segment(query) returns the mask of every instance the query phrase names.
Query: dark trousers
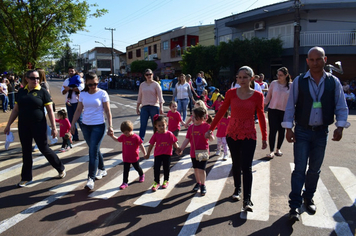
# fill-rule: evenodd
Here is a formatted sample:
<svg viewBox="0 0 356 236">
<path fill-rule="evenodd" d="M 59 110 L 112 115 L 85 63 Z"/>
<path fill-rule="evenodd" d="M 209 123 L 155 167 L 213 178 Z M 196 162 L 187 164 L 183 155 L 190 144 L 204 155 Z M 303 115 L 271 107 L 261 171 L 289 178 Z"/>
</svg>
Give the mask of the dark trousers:
<svg viewBox="0 0 356 236">
<path fill-rule="evenodd" d="M 143 174 L 142 168 L 140 167 L 139 162 L 138 160 L 137 162 L 133 163 L 124 162 L 123 164 L 124 164 L 123 181 L 123 183 L 128 183 L 128 180 L 129 172 L 131 164 L 132 164 L 132 165 L 137 172 L 138 172 L 139 176 L 142 176 Z"/>
<path fill-rule="evenodd" d="M 160 155 L 154 157 L 154 181 L 159 184 L 160 180 L 160 169 L 163 162 L 164 180 L 169 180 L 170 168 L 171 156 L 169 155 Z"/>
<path fill-rule="evenodd" d="M 256 140 L 250 139 L 239 140 L 235 140 L 230 137 L 227 137 L 227 143 L 230 149 L 231 156 L 232 160 L 232 169 L 234 181 L 235 188 L 239 190 L 241 189 L 241 169 L 243 173 L 243 195 L 244 201 L 251 201 L 251 197 L 252 179 L 253 181 L 252 172 L 252 163 L 256 146 Z"/>
<path fill-rule="evenodd" d="M 283 121 L 284 114 L 285 112 L 281 110 L 275 109 L 268 109 L 269 136 L 269 140 L 270 152 L 273 152 L 275 144 L 275 140 L 278 131 L 277 149 L 280 149 L 283 143 L 285 134 L 285 129 L 280 125 Z"/>
<path fill-rule="evenodd" d="M 32 143 L 33 139 L 34 139 L 41 153 L 45 156 L 48 161 L 58 172 L 62 172 L 64 170 L 64 166 L 54 151 L 49 148 L 47 141 L 47 125 L 45 121 L 38 123 L 32 123 L 26 124 L 19 122 L 18 129 L 19 136 L 22 148 L 23 158 L 23 163 L 21 175 L 21 181 L 28 181 L 32 180 L 32 168 L 33 164 L 32 155 Z"/>
<path fill-rule="evenodd" d="M 70 107 L 67 103 L 66 105 L 66 109 L 68 114 L 68 118 L 71 123 L 73 118 L 73 117 L 77 107 L 78 103 L 71 103 L 71 105 Z M 73 134 L 72 140 L 77 141 L 75 140 L 79 140 L 78 132 L 77 128 L 77 124 L 75 124 L 75 134 Z M 82 122 L 82 115 L 80 115 L 79 120 L 78 118 L 77 122 L 79 125 L 81 129 Z"/>
<path fill-rule="evenodd" d="M 72 147 L 70 140 L 71 139 L 65 139 L 63 136 L 62 139 L 62 146 L 61 147 L 63 148 Z"/>
<path fill-rule="evenodd" d="M 15 99 L 15 92 L 9 92 L 8 95 L 8 97 L 10 109 L 14 109 Z"/>
</svg>

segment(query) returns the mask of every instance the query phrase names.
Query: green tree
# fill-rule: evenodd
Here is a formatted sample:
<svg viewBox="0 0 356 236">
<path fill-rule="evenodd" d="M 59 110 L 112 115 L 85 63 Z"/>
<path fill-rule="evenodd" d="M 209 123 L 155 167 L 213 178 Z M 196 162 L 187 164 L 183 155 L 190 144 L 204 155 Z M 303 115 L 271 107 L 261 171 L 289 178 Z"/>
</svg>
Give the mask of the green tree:
<svg viewBox="0 0 356 236">
<path fill-rule="evenodd" d="M 189 73 L 193 75 L 193 76 L 200 71 L 204 71 L 207 78 L 215 80 L 218 76 L 221 66 L 220 62 L 218 61 L 217 52 L 218 52 L 217 47 L 213 45 L 212 46 L 208 46 L 196 45 L 198 46 L 193 46 L 186 50 L 182 56 L 182 61 L 179 62 L 182 68 L 183 73 Z"/>
<path fill-rule="evenodd" d="M 149 68 L 150 69 L 153 71 L 155 71 L 156 70 L 158 66 L 156 62 L 152 61 L 141 60 L 137 60 L 131 63 L 131 72 L 142 73 L 144 73 L 145 70 Z"/>
<path fill-rule="evenodd" d="M 68 67 L 71 66 L 75 67 L 77 58 L 77 54 L 72 52 L 72 51 L 69 44 L 67 43 L 64 50 L 63 54 L 60 59 L 56 62 L 55 67 L 54 69 L 56 73 L 61 72 L 62 74 L 67 72 L 68 71 Z"/>
<path fill-rule="evenodd" d="M 85 30 L 86 22 L 87 17 L 91 16 L 95 17 L 99 17 L 108 11 L 104 9 L 96 9 L 94 13 L 90 13 L 90 7 L 97 7 L 96 3 L 91 5 L 85 1 L 73 0 L 0 0 L 0 27 L 1 33 L 0 38 L 2 46 L 1 56 L 6 55 L 7 64 L 12 65 L 19 70 L 26 70 L 28 62 L 35 66 L 41 57 L 46 55 L 58 53 L 62 48 L 66 42 L 69 42 L 69 35 L 78 31 Z"/>
</svg>

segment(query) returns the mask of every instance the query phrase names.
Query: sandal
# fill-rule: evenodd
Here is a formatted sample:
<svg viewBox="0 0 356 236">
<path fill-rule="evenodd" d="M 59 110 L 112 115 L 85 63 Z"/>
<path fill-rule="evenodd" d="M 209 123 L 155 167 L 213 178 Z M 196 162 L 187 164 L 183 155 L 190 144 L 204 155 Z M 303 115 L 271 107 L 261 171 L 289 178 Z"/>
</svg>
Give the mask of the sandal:
<svg viewBox="0 0 356 236">
<path fill-rule="evenodd" d="M 272 159 L 273 157 L 274 159 L 274 153 L 273 152 L 268 154 L 265 156 Z"/>
<path fill-rule="evenodd" d="M 282 156 L 283 154 L 279 149 L 276 153 L 275 151 L 275 155 L 278 156 Z"/>
</svg>

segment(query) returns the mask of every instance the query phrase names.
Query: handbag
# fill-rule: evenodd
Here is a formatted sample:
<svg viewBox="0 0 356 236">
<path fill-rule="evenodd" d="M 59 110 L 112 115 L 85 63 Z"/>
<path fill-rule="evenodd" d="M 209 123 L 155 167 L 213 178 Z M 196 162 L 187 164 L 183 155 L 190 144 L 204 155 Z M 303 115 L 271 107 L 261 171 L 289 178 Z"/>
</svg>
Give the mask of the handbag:
<svg viewBox="0 0 356 236">
<path fill-rule="evenodd" d="M 194 130 L 194 126 L 193 124 L 192 131 L 192 136 L 195 153 L 195 157 L 197 161 L 198 160 L 199 162 L 203 161 L 207 161 L 209 158 L 209 150 L 203 149 L 205 150 L 196 150 L 195 146 L 194 135 L 193 137 Z"/>
</svg>

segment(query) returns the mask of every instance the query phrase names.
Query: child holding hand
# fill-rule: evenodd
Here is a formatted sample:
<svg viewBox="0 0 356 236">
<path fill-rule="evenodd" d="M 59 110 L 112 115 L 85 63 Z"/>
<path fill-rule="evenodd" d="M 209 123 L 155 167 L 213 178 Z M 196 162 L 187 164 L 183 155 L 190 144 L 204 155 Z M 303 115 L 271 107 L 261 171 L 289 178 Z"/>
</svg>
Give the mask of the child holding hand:
<svg viewBox="0 0 356 236">
<path fill-rule="evenodd" d="M 164 189 L 168 187 L 169 182 L 170 166 L 172 151 L 172 144 L 179 152 L 180 150 L 178 144 L 178 140 L 173 133 L 167 130 L 167 122 L 165 116 L 159 116 L 157 113 L 154 117 L 154 134 L 149 141 L 150 145 L 147 152 L 145 159 L 148 159 L 152 150 L 154 146 L 156 146 L 154 152 L 154 182 L 152 187 L 152 191 L 155 192 L 160 186 L 160 169 L 163 162 L 164 177 L 164 181 L 162 187 Z"/>
<path fill-rule="evenodd" d="M 63 109 L 62 109 L 58 111 L 57 114 L 58 119 L 55 119 L 56 122 L 60 124 L 60 137 L 62 137 L 63 143 L 62 141 L 62 146 L 60 150 L 60 152 L 65 152 L 69 150 L 72 148 L 71 133 L 70 134 L 71 124 L 69 120 L 68 120 L 66 111 Z"/>
<path fill-rule="evenodd" d="M 169 106 L 170 108 L 170 112 L 169 110 L 167 114 L 168 120 L 168 131 L 172 132 L 177 138 L 181 127 L 180 128 L 180 124 L 185 125 L 184 121 L 183 121 L 179 112 L 177 112 L 177 103 L 174 101 L 172 101 Z"/>
<path fill-rule="evenodd" d="M 214 154 L 219 155 L 220 155 L 221 149 L 222 147 L 224 151 L 224 155 L 223 160 L 227 160 L 229 154 L 228 153 L 228 148 L 226 138 L 226 133 L 227 127 L 230 121 L 229 110 L 227 110 L 223 117 L 218 124 L 217 129 L 216 138 L 217 136 L 217 152 Z"/>
<path fill-rule="evenodd" d="M 183 142 L 181 146 L 181 150 L 176 150 L 177 154 L 181 155 L 186 146 L 187 146 L 189 142 L 191 147 L 190 151 L 191 159 L 193 165 L 196 181 L 197 182 L 192 191 L 198 191 L 200 187 L 200 192 L 203 197 L 207 192 L 205 184 L 206 176 L 205 168 L 206 168 L 207 161 L 197 161 L 195 151 L 198 150 L 207 150 L 209 153 L 209 146 L 208 141 L 212 141 L 215 139 L 211 134 L 210 138 L 205 138 L 205 133 L 209 130 L 210 126 L 206 121 L 207 117 L 207 111 L 203 107 L 193 108 L 193 116 L 192 114 L 193 123 L 188 129 L 186 136 L 186 138 Z"/>
<path fill-rule="evenodd" d="M 116 141 L 122 143 L 122 153 L 124 169 L 123 176 L 123 182 L 120 187 L 120 189 L 124 189 L 128 187 L 128 178 L 131 164 L 139 174 L 139 182 L 141 183 L 145 181 L 145 176 L 139 164 L 139 148 L 145 156 L 146 155 L 146 151 L 143 145 L 143 141 L 141 139 L 137 134 L 133 133 L 133 124 L 130 120 L 122 122 L 120 128 L 123 134 L 119 137 L 117 137 L 113 134 L 110 136 Z"/>
</svg>

